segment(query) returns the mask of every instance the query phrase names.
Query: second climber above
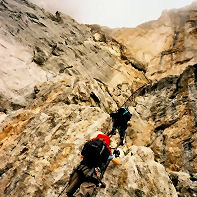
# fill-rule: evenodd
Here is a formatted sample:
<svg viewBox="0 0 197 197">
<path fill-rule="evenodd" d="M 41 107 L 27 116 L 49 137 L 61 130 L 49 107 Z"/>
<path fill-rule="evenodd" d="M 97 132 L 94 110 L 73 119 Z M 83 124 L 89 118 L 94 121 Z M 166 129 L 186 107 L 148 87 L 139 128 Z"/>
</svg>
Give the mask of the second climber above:
<svg viewBox="0 0 197 197">
<path fill-rule="evenodd" d="M 110 131 L 109 135 L 114 135 L 117 128 L 119 130 L 120 140 L 120 145 L 123 145 L 124 140 L 126 132 L 126 130 L 128 126 L 128 121 L 131 119 L 132 115 L 128 109 L 129 108 L 123 107 L 122 107 L 116 112 L 114 112 L 110 114 L 110 118 L 111 116 L 113 121 L 113 126 L 111 132 Z"/>
</svg>

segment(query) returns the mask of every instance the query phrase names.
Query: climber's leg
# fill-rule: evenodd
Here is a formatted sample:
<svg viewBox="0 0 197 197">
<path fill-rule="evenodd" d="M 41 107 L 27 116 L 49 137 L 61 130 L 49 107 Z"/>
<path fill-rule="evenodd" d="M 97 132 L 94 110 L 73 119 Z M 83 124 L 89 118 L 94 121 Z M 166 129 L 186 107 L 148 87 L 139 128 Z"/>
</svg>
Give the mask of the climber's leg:
<svg viewBox="0 0 197 197">
<path fill-rule="evenodd" d="M 116 129 L 117 129 L 119 125 L 118 125 L 117 121 L 114 121 L 112 128 L 113 129 L 109 132 L 108 136 L 113 135 L 115 135 L 116 131 Z"/>
<path fill-rule="evenodd" d="M 119 129 L 120 141 L 120 145 L 123 145 L 124 143 L 125 133 L 126 135 L 127 124 L 123 124 L 125 125 L 121 125 Z"/>
<path fill-rule="evenodd" d="M 80 185 L 80 189 L 74 194 L 74 197 L 91 197 L 96 187 L 97 186 L 93 183 L 89 182 L 85 182 Z"/>
<path fill-rule="evenodd" d="M 73 195 L 80 186 L 81 182 L 80 178 L 76 170 L 71 176 L 70 179 L 69 184 L 66 190 L 66 193 L 68 197 L 72 197 Z"/>
</svg>

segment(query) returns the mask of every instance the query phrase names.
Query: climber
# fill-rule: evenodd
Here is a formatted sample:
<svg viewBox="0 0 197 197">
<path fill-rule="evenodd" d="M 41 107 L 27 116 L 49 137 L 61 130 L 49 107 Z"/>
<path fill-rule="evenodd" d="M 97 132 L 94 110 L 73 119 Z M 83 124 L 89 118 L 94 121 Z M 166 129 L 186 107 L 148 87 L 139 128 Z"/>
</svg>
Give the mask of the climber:
<svg viewBox="0 0 197 197">
<path fill-rule="evenodd" d="M 120 153 L 117 149 L 112 155 L 111 151 L 110 144 L 110 138 L 106 135 L 102 134 L 98 134 L 97 137 L 92 139 L 85 143 L 85 144 L 81 152 L 81 158 L 83 158 L 79 165 L 73 172 L 70 178 L 67 189 L 66 188 L 66 193 L 68 197 L 74 196 L 77 197 L 87 196 L 91 196 L 97 187 L 105 188 L 105 184 L 101 181 L 104 175 L 104 173 L 107 167 L 111 160 L 112 160 L 114 164 L 119 165 L 120 163 L 119 157 Z"/>
<path fill-rule="evenodd" d="M 129 108 L 123 107 L 121 107 L 121 108 L 117 110 L 119 111 L 110 114 L 110 117 L 112 117 L 113 123 L 112 129 L 110 133 L 107 135 L 111 136 L 109 135 L 113 135 L 115 134 L 115 130 L 117 129 L 119 130 L 120 140 L 120 145 L 121 145 L 125 144 L 123 143 L 125 136 L 126 130 L 128 125 L 127 124 L 130 119 L 131 119 L 132 115 L 128 109 Z"/>
</svg>

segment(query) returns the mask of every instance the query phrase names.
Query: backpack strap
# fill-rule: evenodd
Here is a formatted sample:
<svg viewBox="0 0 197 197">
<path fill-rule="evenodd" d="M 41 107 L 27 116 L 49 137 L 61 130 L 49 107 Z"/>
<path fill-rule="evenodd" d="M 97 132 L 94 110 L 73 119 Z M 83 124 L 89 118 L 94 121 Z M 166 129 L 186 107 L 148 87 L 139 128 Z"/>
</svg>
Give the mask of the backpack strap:
<svg viewBox="0 0 197 197">
<path fill-rule="evenodd" d="M 128 113 L 129 112 L 125 107 L 125 110 L 123 114 L 124 115 Z"/>
<path fill-rule="evenodd" d="M 102 141 L 103 143 L 102 148 L 100 152 L 100 156 L 102 154 L 105 148 L 106 144 L 105 145 L 104 141 Z"/>
<path fill-rule="evenodd" d="M 95 170 L 94 166 L 93 168 L 91 168 L 87 175 L 87 177 L 91 177 L 93 174 Z"/>
</svg>

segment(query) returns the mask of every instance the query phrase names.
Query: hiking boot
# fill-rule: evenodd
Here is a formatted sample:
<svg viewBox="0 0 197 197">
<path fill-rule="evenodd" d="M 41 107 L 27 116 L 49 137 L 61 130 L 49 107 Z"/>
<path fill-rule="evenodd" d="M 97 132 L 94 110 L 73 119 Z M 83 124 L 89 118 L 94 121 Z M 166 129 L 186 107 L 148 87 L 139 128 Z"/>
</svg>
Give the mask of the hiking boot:
<svg viewBox="0 0 197 197">
<path fill-rule="evenodd" d="M 120 140 L 120 146 L 123 146 L 124 144 L 123 140 L 124 141 L 125 140 L 121 139 Z"/>
<path fill-rule="evenodd" d="M 116 148 L 113 152 L 113 155 L 115 155 L 115 157 L 119 157 L 120 155 L 120 151 L 117 149 Z"/>
<path fill-rule="evenodd" d="M 100 187 L 102 188 L 106 188 L 106 184 L 103 182 L 102 182 Z"/>
</svg>

